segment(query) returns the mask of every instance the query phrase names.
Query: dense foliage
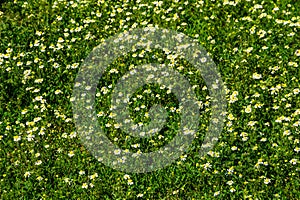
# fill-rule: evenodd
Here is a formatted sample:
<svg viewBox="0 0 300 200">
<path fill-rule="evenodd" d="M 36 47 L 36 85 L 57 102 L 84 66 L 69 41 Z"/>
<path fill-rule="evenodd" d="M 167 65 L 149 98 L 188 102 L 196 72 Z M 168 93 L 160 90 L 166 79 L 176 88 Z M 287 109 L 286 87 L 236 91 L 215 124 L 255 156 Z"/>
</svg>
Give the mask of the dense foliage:
<svg viewBox="0 0 300 200">
<path fill-rule="evenodd" d="M 300 199 L 300 174 L 299 170 L 300 154 L 300 77 L 299 63 L 300 59 L 300 1 L 292 0 L 273 1 L 239 0 L 206 0 L 130 1 L 78 0 L 68 1 L 58 0 L 54 1 L 38 0 L 21 1 L 15 0 L 1 4 L 0 9 L 0 167 L 0 199 L 204 199 Z M 136 28 L 154 26 L 175 30 L 195 39 L 208 51 L 216 64 L 225 83 L 228 103 L 225 125 L 217 144 L 207 155 L 200 157 L 197 153 L 201 146 L 201 137 L 195 140 L 190 150 L 171 165 L 155 172 L 140 174 L 128 174 L 109 168 L 93 157 L 81 143 L 73 121 L 71 98 L 76 76 L 81 64 L 93 49 L 107 38 L 117 33 Z M 140 50 L 118 59 L 108 68 L 107 72 L 99 82 L 97 94 L 97 111 L 100 123 L 107 128 L 107 134 L 111 141 L 131 151 L 153 151 L 167 143 L 175 135 L 170 131 L 160 132 L 150 140 L 144 141 L 129 137 L 125 133 L 117 131 L 107 116 L 109 105 L 108 97 L 114 82 L 133 66 L 148 63 L 155 55 L 162 64 L 172 62 L 163 51 L 148 52 Z M 146 112 L 153 102 L 160 101 L 168 109 L 170 119 L 168 130 L 176 129 L 176 121 L 180 117 L 176 111 L 178 104 L 167 90 L 154 85 L 148 85 L 136 92 L 130 106 L 136 122 L 147 121 Z M 210 106 L 208 92 L 204 82 L 200 75 L 193 72 L 193 67 L 181 60 L 175 65 L 176 69 L 191 79 L 204 111 L 198 133 L 205 131 L 209 121 Z"/>
</svg>

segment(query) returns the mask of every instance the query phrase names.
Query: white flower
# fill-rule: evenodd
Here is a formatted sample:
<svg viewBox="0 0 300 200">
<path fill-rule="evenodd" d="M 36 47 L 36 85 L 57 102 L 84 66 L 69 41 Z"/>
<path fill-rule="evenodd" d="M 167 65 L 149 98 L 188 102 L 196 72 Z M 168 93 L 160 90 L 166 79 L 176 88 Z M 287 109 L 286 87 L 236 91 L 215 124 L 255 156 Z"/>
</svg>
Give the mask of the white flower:
<svg viewBox="0 0 300 200">
<path fill-rule="evenodd" d="M 289 162 L 294 165 L 298 164 L 297 163 L 297 159 L 291 159 Z"/>
<path fill-rule="evenodd" d="M 220 193 L 220 191 L 218 191 L 214 193 L 214 196 L 218 196 Z"/>
<path fill-rule="evenodd" d="M 87 189 L 88 188 L 88 184 L 87 183 L 83 183 L 82 188 Z"/>
<path fill-rule="evenodd" d="M 121 151 L 120 149 L 116 149 L 115 151 L 114 149 L 114 154 L 117 155 L 118 155 L 122 152 Z"/>
<path fill-rule="evenodd" d="M 231 184 L 232 186 L 234 182 L 231 180 L 226 182 L 228 183 L 227 184 L 231 186 Z"/>
<path fill-rule="evenodd" d="M 253 75 L 253 79 L 261 79 L 262 77 L 262 75 L 257 73 L 254 73 Z"/>
<path fill-rule="evenodd" d="M 128 181 L 128 185 L 133 185 L 134 183 L 130 178 Z"/>
<path fill-rule="evenodd" d="M 56 90 L 55 93 L 57 95 L 63 92 L 60 90 Z"/>
<path fill-rule="evenodd" d="M 32 174 L 30 172 L 25 172 L 24 176 L 25 176 L 26 179 L 28 177 Z"/>
<path fill-rule="evenodd" d="M 75 155 L 74 152 L 75 151 L 70 151 L 68 154 L 69 157 L 73 157 Z"/>
<path fill-rule="evenodd" d="M 297 88 L 293 90 L 293 92 L 295 95 L 300 93 L 300 89 L 298 88 Z"/>
<path fill-rule="evenodd" d="M 246 113 L 251 113 L 252 111 L 251 105 L 248 105 L 245 110 Z"/>
<path fill-rule="evenodd" d="M 137 195 L 138 199 L 140 197 L 143 197 L 143 193 L 142 195 L 141 193 Z"/>
<path fill-rule="evenodd" d="M 41 160 L 37 160 L 39 161 L 35 162 L 35 165 L 39 165 L 43 162 Z"/>
<path fill-rule="evenodd" d="M 244 50 L 246 53 L 250 53 L 253 49 L 253 47 L 250 47 Z"/>
<path fill-rule="evenodd" d="M 125 180 L 130 179 L 130 176 L 127 174 L 125 174 L 124 177 Z"/>
<path fill-rule="evenodd" d="M 79 175 L 84 175 L 85 173 L 85 171 L 81 170 L 79 171 Z"/>
<path fill-rule="evenodd" d="M 60 37 L 58 40 L 58 43 L 60 43 L 64 42 L 64 39 Z"/>
<path fill-rule="evenodd" d="M 287 136 L 290 135 L 290 130 L 286 130 L 283 132 L 283 136 Z"/>
<path fill-rule="evenodd" d="M 209 163 L 205 163 L 203 166 L 205 170 L 206 170 L 212 167 L 212 165 L 208 162 Z"/>
<path fill-rule="evenodd" d="M 234 151 L 238 149 L 236 146 L 234 146 L 230 148 L 232 149 L 230 150 Z"/>
<path fill-rule="evenodd" d="M 15 142 L 16 142 L 21 140 L 21 136 L 15 136 L 13 137 Z"/>
<path fill-rule="evenodd" d="M 268 184 L 272 181 L 268 178 L 265 178 L 264 181 L 265 184 Z"/>
</svg>

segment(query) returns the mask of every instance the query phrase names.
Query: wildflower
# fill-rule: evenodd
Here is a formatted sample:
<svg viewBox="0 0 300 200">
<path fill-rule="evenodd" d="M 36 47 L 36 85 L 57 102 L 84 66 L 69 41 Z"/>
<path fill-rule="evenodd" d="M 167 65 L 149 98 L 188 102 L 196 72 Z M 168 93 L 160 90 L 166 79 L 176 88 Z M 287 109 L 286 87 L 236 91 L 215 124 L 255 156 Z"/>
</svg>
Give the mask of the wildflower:
<svg viewBox="0 0 300 200">
<path fill-rule="evenodd" d="M 57 95 L 63 92 L 60 90 L 56 90 L 55 93 Z"/>
<path fill-rule="evenodd" d="M 139 198 L 144 196 L 144 195 L 140 193 L 136 196 Z"/>
<path fill-rule="evenodd" d="M 114 154 L 117 155 L 118 155 L 122 152 L 121 151 L 120 149 L 116 149 L 115 151 L 114 149 Z"/>
<path fill-rule="evenodd" d="M 231 186 L 231 184 L 232 186 L 234 182 L 231 180 L 226 183 Z"/>
<path fill-rule="evenodd" d="M 287 136 L 290 135 L 290 130 L 286 130 L 283 132 L 283 136 Z"/>
<path fill-rule="evenodd" d="M 87 189 L 88 188 L 88 184 L 87 183 L 83 183 L 82 187 L 83 189 Z"/>
<path fill-rule="evenodd" d="M 27 172 L 26 171 L 24 175 L 25 177 L 26 178 L 27 178 L 32 174 L 28 171 Z"/>
<path fill-rule="evenodd" d="M 291 159 L 289 162 L 294 165 L 296 165 L 298 160 L 296 159 Z"/>
<path fill-rule="evenodd" d="M 130 179 L 130 176 L 127 174 L 125 174 L 124 177 L 125 180 Z"/>
<path fill-rule="evenodd" d="M 247 113 L 251 113 L 252 109 L 250 104 L 249 106 L 246 107 L 245 112 Z"/>
<path fill-rule="evenodd" d="M 15 142 L 16 142 L 21 140 L 21 136 L 15 136 L 13 137 Z"/>
<path fill-rule="evenodd" d="M 69 157 L 73 157 L 75 155 L 74 152 L 75 151 L 69 151 L 68 155 Z"/>
<path fill-rule="evenodd" d="M 294 95 L 299 94 L 300 90 L 299 88 L 297 88 L 293 90 L 293 93 L 296 94 Z"/>
<path fill-rule="evenodd" d="M 230 148 L 232 149 L 230 150 L 234 151 L 238 149 L 236 146 L 234 146 Z"/>
<path fill-rule="evenodd" d="M 128 179 L 128 185 L 133 185 L 135 183 L 130 179 Z"/>
<path fill-rule="evenodd" d="M 272 181 L 268 178 L 265 178 L 264 181 L 265 184 L 268 184 Z"/>
<path fill-rule="evenodd" d="M 92 175 L 89 177 L 89 178 L 93 180 L 97 177 L 98 177 L 98 174 L 96 173 Z"/>
<path fill-rule="evenodd" d="M 81 170 L 79 171 L 79 175 L 84 175 L 85 173 L 85 171 Z"/>
<path fill-rule="evenodd" d="M 209 163 L 205 163 L 203 166 L 205 170 L 207 170 L 213 166 L 208 162 Z"/>
<path fill-rule="evenodd" d="M 250 53 L 253 49 L 253 47 L 250 47 L 244 50 L 246 53 Z"/>
<path fill-rule="evenodd" d="M 39 161 L 35 162 L 35 165 L 39 165 L 43 162 L 41 160 L 37 160 Z"/>
<path fill-rule="evenodd" d="M 220 193 L 220 191 L 218 191 L 214 193 L 214 196 L 218 196 Z"/>
<path fill-rule="evenodd" d="M 262 77 L 262 75 L 257 73 L 254 73 L 252 77 L 254 78 L 252 79 L 261 79 Z"/>
</svg>

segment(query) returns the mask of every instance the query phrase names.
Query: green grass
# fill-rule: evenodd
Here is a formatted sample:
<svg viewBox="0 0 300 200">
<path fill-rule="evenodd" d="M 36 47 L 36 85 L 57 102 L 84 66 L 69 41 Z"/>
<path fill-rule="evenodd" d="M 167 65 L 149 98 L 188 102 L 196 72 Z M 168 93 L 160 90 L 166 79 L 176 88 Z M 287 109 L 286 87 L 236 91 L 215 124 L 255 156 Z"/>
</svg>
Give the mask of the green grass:
<svg viewBox="0 0 300 200">
<path fill-rule="evenodd" d="M 158 6 L 152 2 L 144 1 L 57 1 L 31 0 L 26 2 L 14 0 L 1 4 L 0 9 L 0 167 L 0 199 L 183 199 L 300 199 L 299 147 L 300 101 L 299 63 L 300 57 L 300 1 L 291 0 L 273 1 L 223 1 L 219 0 L 211 1 L 164 1 Z M 202 137 L 209 123 L 210 110 L 208 95 L 203 78 L 195 73 L 195 69 L 183 60 L 179 60 L 173 69 L 184 66 L 179 72 L 190 79 L 192 85 L 198 85 L 194 91 L 203 105 L 198 134 L 199 138 L 195 139 L 189 151 L 170 166 L 150 173 L 138 174 L 121 172 L 108 167 L 97 160 L 82 144 L 74 124 L 71 98 L 75 80 L 81 64 L 93 49 L 109 37 L 126 30 L 153 26 L 177 31 L 197 40 L 209 53 L 216 64 L 226 86 L 226 96 L 228 103 L 225 125 L 217 143 L 207 155 L 201 157 L 198 153 L 201 147 Z M 175 112 L 169 112 L 171 107 L 178 108 L 178 103 L 173 95 L 153 84 L 140 89 L 132 96 L 130 108 L 135 122 L 149 122 L 145 114 L 151 106 L 158 102 L 167 107 L 169 118 L 165 129 L 149 139 L 132 138 L 126 133 L 112 127 L 104 128 L 110 140 L 124 149 L 132 151 L 155 151 L 166 144 L 174 137 L 180 115 Z M 112 85 L 133 66 L 152 62 L 171 63 L 163 51 L 156 50 L 134 58 L 132 53 L 119 58 L 110 66 L 99 82 L 97 91 L 96 112 L 108 112 L 111 89 L 107 86 Z M 114 122 L 106 116 L 99 114 L 99 123 L 104 126 Z M 108 69 L 117 69 L 120 73 L 112 75 Z M 133 110 L 145 104 L 145 109 L 138 111 Z M 146 89 L 152 89 L 150 94 L 142 93 Z M 105 95 L 101 89 L 105 87 L 109 89 Z M 140 148 L 134 148 L 132 144 L 140 144 Z M 158 93 L 161 98 L 154 98 Z"/>
</svg>

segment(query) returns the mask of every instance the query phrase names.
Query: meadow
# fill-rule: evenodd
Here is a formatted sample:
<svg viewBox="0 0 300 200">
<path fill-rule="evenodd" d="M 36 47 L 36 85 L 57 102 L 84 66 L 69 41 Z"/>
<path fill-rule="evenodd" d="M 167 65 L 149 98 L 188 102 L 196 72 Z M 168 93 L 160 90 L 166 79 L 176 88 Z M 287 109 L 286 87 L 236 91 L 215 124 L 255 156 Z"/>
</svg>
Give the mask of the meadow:
<svg viewBox="0 0 300 200">
<path fill-rule="evenodd" d="M 166 199 L 300 199 L 300 69 L 300 1 L 292 0 L 231 0 L 168 0 L 158 1 L 136 0 L 55 0 L 30 0 L 26 1 L 12 0 L 0 4 L 0 199 Z M 94 156 L 82 142 L 74 119 L 72 94 L 78 73 L 85 60 L 94 48 L 116 34 L 136 29 L 158 27 L 182 33 L 196 41 L 205 48 L 214 62 L 223 80 L 226 94 L 227 109 L 224 115 L 224 125 L 216 143 L 205 155 L 200 155 L 203 139 L 210 123 L 211 110 L 211 97 L 206 83 L 195 67 L 185 60 L 170 56 L 168 50 L 137 49 L 114 60 L 100 79 L 95 92 L 95 110 L 99 124 L 110 141 L 124 150 L 137 153 L 158 151 L 175 137 L 180 123 L 180 106 L 174 94 L 160 84 L 148 84 L 135 91 L 128 104 L 132 119 L 136 123 L 146 124 L 150 122 L 149 108 L 158 102 L 165 108 L 168 117 L 164 128 L 149 138 L 134 137 L 121 130 L 110 112 L 112 91 L 117 81 L 129 71 L 140 65 L 155 62 L 169 66 L 189 79 L 197 97 L 201 112 L 198 130 L 191 146 L 170 165 L 148 173 L 126 172 L 114 169 L 102 163 L 102 159 Z"/>
</svg>

